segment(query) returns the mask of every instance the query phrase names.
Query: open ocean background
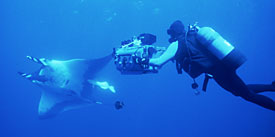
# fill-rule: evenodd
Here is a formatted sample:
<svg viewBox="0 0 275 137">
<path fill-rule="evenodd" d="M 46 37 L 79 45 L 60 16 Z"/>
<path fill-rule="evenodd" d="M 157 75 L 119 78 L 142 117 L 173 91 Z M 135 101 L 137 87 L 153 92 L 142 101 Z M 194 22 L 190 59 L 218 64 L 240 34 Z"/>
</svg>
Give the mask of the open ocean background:
<svg viewBox="0 0 275 137">
<path fill-rule="evenodd" d="M 271 0 L 158 0 L 0 0 L 0 7 L 0 122 L 0 137 L 275 137 L 275 113 L 243 100 L 220 88 L 212 79 L 209 83 L 208 91 L 196 97 L 191 86 L 192 80 L 186 74 L 180 75 L 176 74 L 175 64 L 169 63 L 162 68 L 158 74 L 151 74 L 139 76 L 120 75 L 112 61 L 104 71 L 104 75 L 116 88 L 119 96 L 125 103 L 125 108 L 118 111 L 111 106 L 105 106 L 97 105 L 73 110 L 65 112 L 52 119 L 40 120 L 37 112 L 42 89 L 34 85 L 17 74 L 17 71 L 32 72 L 38 69 L 38 65 L 27 60 L 25 56 L 43 57 L 51 59 L 66 60 L 76 58 L 96 58 L 110 54 L 113 48 L 119 46 L 122 40 L 126 40 L 135 35 L 146 32 L 157 35 L 157 46 L 168 46 L 168 36 L 165 32 L 173 21 L 180 19 L 186 26 L 198 21 L 200 26 L 211 26 L 233 45 L 242 51 L 247 56 L 248 61 L 238 69 L 238 73 L 246 83 L 271 83 L 275 78 L 275 18 L 275 2 Z M 263 93 L 275 99 L 275 93 Z M 199 77 L 198 84 L 202 83 L 204 77 Z"/>
</svg>

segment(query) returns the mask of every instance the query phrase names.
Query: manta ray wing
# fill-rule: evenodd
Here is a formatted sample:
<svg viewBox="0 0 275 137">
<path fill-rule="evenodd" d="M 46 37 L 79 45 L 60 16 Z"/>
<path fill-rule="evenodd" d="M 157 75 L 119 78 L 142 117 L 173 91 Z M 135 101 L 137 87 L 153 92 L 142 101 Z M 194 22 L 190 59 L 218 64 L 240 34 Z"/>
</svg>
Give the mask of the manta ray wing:
<svg viewBox="0 0 275 137">
<path fill-rule="evenodd" d="M 87 60 L 88 68 L 88 70 L 86 71 L 84 76 L 86 80 L 90 79 L 94 79 L 99 71 L 103 69 L 112 59 L 112 55 L 107 55 L 109 56 L 101 57 L 103 58 L 93 59 Z"/>
<path fill-rule="evenodd" d="M 92 104 L 89 102 L 87 102 L 73 96 L 57 94 L 50 92 L 42 92 L 41 98 L 40 100 L 38 114 L 39 112 L 39 118 L 44 119 L 53 117 L 62 112 L 68 110 L 80 107 L 83 107 Z"/>
<path fill-rule="evenodd" d="M 71 60 L 66 62 L 67 67 L 68 66 L 71 77 L 69 80 L 69 84 L 67 86 L 68 89 L 76 91 L 77 93 L 78 94 L 85 98 L 90 98 L 92 93 L 91 90 L 92 89 L 94 88 L 92 84 L 87 81 L 96 79 L 99 72 L 112 60 L 112 56 L 110 54 L 109 56 L 101 57 L 103 58 L 84 60 Z"/>
</svg>

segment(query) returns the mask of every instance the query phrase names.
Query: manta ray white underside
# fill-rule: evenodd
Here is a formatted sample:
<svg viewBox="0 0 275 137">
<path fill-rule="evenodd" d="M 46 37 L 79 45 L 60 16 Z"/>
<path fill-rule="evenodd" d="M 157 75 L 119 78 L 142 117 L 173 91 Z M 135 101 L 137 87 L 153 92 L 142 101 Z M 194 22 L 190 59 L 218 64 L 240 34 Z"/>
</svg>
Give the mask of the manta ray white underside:
<svg viewBox="0 0 275 137">
<path fill-rule="evenodd" d="M 37 72 L 28 74 L 26 73 L 19 73 L 20 75 L 29 80 L 43 89 L 39 106 L 39 110 L 38 110 L 40 118 L 47 118 L 55 116 L 59 113 L 67 110 L 79 107 L 87 106 L 93 104 L 101 104 L 105 102 L 97 98 L 93 95 L 97 92 L 105 92 L 105 94 L 109 94 L 111 96 L 116 93 L 115 88 L 105 81 L 97 81 L 97 73 L 105 67 L 111 60 L 113 56 L 107 56 L 102 58 L 86 60 L 87 59 L 75 59 L 63 61 L 55 60 L 51 60 L 43 58 L 38 59 L 33 57 L 27 56 L 27 58 L 33 61 L 42 65 L 42 66 Z"/>
</svg>

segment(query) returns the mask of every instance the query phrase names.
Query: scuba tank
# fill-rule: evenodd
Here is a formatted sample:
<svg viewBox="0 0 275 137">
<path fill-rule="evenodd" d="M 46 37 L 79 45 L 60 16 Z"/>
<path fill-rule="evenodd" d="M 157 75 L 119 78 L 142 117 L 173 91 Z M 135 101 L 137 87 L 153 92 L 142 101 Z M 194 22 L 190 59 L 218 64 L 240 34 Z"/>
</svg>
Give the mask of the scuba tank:
<svg viewBox="0 0 275 137">
<path fill-rule="evenodd" d="M 199 42 L 202 47 L 198 47 L 198 48 L 203 50 L 205 49 L 213 55 L 225 65 L 230 68 L 235 70 L 236 69 L 242 65 L 246 60 L 245 56 L 242 53 L 235 49 L 235 47 L 233 46 L 227 41 L 217 32 L 211 28 L 209 27 L 204 27 L 200 28 L 196 26 L 190 26 L 191 30 L 196 30 L 197 32 L 196 38 Z"/>
<path fill-rule="evenodd" d="M 203 27 L 201 28 L 197 26 L 197 22 L 193 25 L 189 25 L 188 30 L 186 33 L 186 37 L 189 33 L 195 33 L 195 39 L 200 43 L 193 46 L 197 47 L 196 48 L 207 53 L 206 55 L 210 53 L 210 55 L 212 55 L 215 57 L 223 64 L 227 67 L 231 69 L 235 70 L 241 66 L 246 60 L 245 56 L 240 52 L 237 50 L 217 32 L 213 29 L 209 27 Z M 207 86 L 209 79 L 212 79 L 213 77 L 211 74 L 205 73 L 205 77 L 202 90 L 206 91 Z M 196 90 L 197 90 L 198 86 L 194 78 L 194 83 L 192 84 L 192 88 Z M 196 93 L 200 93 L 198 91 L 194 93 L 197 95 Z"/>
</svg>

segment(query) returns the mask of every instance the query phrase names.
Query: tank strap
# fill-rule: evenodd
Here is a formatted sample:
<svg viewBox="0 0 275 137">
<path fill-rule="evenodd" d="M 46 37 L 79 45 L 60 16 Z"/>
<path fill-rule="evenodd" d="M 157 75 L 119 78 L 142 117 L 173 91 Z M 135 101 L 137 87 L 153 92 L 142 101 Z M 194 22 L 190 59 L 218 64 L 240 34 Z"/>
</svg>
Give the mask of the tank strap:
<svg viewBox="0 0 275 137">
<path fill-rule="evenodd" d="M 176 67 L 178 74 L 182 74 L 183 64 L 182 65 L 182 60 L 185 58 L 187 58 L 188 62 L 191 63 L 192 60 L 190 50 L 187 43 L 187 33 L 185 33 L 184 36 L 184 38 L 180 38 L 178 41 L 179 47 L 178 51 L 179 50 L 176 54 L 177 58 L 176 56 Z M 190 73 L 191 67 L 191 66 L 192 65 L 188 64 L 188 68 L 187 73 Z"/>
<path fill-rule="evenodd" d="M 176 62 L 176 67 L 178 74 L 182 74 L 182 67 L 181 62 L 180 64 L 177 60 Z"/>
<path fill-rule="evenodd" d="M 186 46 L 185 34 L 181 36 L 178 40 L 178 50 L 176 54 L 174 59 L 176 60 L 176 67 L 178 74 L 182 74 L 183 64 L 183 60 L 187 59 L 189 63 L 190 61 L 190 53 L 188 52 L 191 52 L 187 50 L 189 50 Z M 189 73 L 188 70 L 187 73 Z"/>
<path fill-rule="evenodd" d="M 192 59 L 189 46 L 187 43 L 187 37 L 188 31 L 186 31 L 184 41 L 184 43 L 187 55 L 186 56 L 188 60 L 189 64 L 188 65 L 188 73 L 190 73 L 191 69 L 191 65 Z M 193 84 L 197 83 L 195 82 L 195 78 L 193 78 L 194 82 Z"/>
<path fill-rule="evenodd" d="M 185 42 L 184 43 L 186 47 L 187 51 L 187 56 L 191 63 L 192 60 L 190 51 L 189 47 L 187 43 L 187 35 L 189 31 L 186 31 L 184 40 Z"/>
<path fill-rule="evenodd" d="M 213 77 L 211 74 L 205 73 L 205 76 L 202 89 L 205 93 L 207 88 L 207 86 L 210 78 L 211 80 Z"/>
</svg>

